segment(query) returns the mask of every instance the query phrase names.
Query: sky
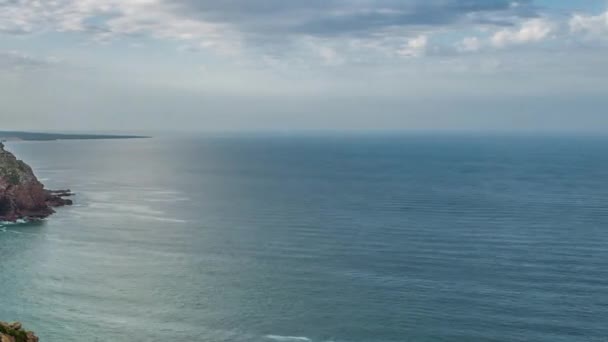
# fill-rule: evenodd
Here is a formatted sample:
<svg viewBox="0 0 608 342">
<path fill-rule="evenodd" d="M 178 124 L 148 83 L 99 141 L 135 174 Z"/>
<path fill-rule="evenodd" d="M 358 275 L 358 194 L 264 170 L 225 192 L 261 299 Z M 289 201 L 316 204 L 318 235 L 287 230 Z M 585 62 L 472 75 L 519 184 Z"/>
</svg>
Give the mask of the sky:
<svg viewBox="0 0 608 342">
<path fill-rule="evenodd" d="M 296 131 L 300 130 L 529 131 L 535 132 L 556 131 L 608 132 L 608 0 L 179 0 L 0 0 L 0 129 L 67 131 Z"/>
</svg>

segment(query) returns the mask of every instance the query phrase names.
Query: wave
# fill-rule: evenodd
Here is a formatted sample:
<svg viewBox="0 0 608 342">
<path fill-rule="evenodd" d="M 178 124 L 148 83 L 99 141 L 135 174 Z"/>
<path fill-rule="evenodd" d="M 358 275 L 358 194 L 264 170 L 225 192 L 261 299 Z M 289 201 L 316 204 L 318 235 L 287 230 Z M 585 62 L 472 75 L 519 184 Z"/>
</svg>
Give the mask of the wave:
<svg viewBox="0 0 608 342">
<path fill-rule="evenodd" d="M 158 202 L 162 203 L 175 202 L 183 202 L 192 200 L 188 197 L 174 197 L 172 198 L 144 198 L 143 201 L 150 202 Z"/>
<path fill-rule="evenodd" d="M 306 337 L 292 336 L 272 335 L 266 335 L 265 338 L 276 341 L 283 342 L 312 342 L 311 338 Z"/>
<path fill-rule="evenodd" d="M 128 218 L 144 221 L 153 221 L 171 223 L 178 223 L 180 224 L 189 223 L 191 221 L 177 217 L 164 216 L 158 215 L 140 214 L 136 212 L 128 212 L 96 211 L 86 211 L 87 208 L 83 208 L 86 210 L 79 211 L 73 211 L 72 215 L 83 218 L 105 218 L 109 217 Z"/>
<path fill-rule="evenodd" d="M 2 227 L 14 225 L 23 224 L 27 223 L 27 221 L 23 219 L 19 219 L 14 222 L 12 221 L 0 221 L 0 227 Z"/>
<path fill-rule="evenodd" d="M 167 214 L 165 210 L 160 209 L 161 203 L 173 202 L 190 201 L 189 197 L 183 196 L 181 192 L 170 190 L 161 190 L 157 189 L 151 190 L 141 190 L 141 194 L 137 199 L 126 197 L 118 191 L 109 191 L 87 192 L 82 193 L 84 198 L 89 200 L 82 204 L 81 210 L 78 211 L 79 215 L 90 216 L 102 216 L 118 215 L 143 220 L 171 223 L 187 223 L 190 221 L 177 217 L 173 217 Z"/>
<path fill-rule="evenodd" d="M 153 216 L 139 215 L 129 215 L 132 217 L 141 219 L 145 220 L 149 220 L 162 222 L 175 223 L 188 223 L 189 221 L 184 219 L 168 217 Z"/>
</svg>

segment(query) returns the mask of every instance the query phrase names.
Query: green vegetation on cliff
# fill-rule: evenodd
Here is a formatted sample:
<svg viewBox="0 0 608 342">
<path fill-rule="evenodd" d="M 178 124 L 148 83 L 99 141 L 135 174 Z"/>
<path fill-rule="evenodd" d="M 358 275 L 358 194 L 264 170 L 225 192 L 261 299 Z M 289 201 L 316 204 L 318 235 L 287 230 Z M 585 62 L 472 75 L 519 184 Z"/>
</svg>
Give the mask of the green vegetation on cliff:
<svg viewBox="0 0 608 342">
<path fill-rule="evenodd" d="M 39 338 L 35 336 L 33 332 L 27 331 L 22 329 L 21 323 L 17 322 L 10 323 L 0 322 L 0 341 L 23 342 L 38 342 Z"/>
<path fill-rule="evenodd" d="M 26 174 L 31 171 L 28 166 L 23 162 L 19 160 L 12 155 L 4 150 L 4 145 L 0 142 L 0 179 L 4 179 L 11 185 L 16 185 L 20 184 L 23 179 L 22 175 Z"/>
</svg>

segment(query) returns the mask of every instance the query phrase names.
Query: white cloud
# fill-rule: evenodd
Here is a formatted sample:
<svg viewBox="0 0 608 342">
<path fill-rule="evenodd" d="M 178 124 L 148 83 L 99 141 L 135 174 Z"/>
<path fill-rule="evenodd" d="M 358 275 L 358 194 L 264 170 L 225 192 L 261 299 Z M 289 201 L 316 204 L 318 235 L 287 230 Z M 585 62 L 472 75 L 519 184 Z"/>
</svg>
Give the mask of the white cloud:
<svg viewBox="0 0 608 342">
<path fill-rule="evenodd" d="M 318 53 L 321 58 L 322 59 L 324 64 L 329 66 L 333 66 L 342 64 L 344 62 L 343 58 L 339 55 L 335 49 L 330 47 L 324 46 L 322 46 L 318 48 Z"/>
<path fill-rule="evenodd" d="M 120 35 L 134 35 L 139 34 L 161 39 L 168 39 L 180 41 L 189 41 L 203 48 L 211 48 L 224 52 L 234 52 L 239 49 L 240 42 L 239 35 L 226 25 L 189 18 L 173 10 L 170 3 L 162 0 L 60 0 L 50 1 L 23 0 L 7 3 L 0 2 L 0 32 L 17 33 L 28 33 L 44 31 L 73 32 L 86 32 L 93 35 L 97 41 L 104 41 Z"/>
<path fill-rule="evenodd" d="M 577 14 L 572 17 L 569 22 L 569 26 L 572 33 L 579 33 L 584 32 L 595 35 L 599 35 L 608 34 L 608 11 L 607 11 L 599 15 L 594 16 L 588 15 Z"/>
<path fill-rule="evenodd" d="M 73 0 L 40 1 L 30 0 L 22 0 L 18 1 L 0 2 L 0 31 L 14 33 L 31 33 L 31 32 L 52 30 L 57 31 L 81 31 L 85 30 L 85 20 L 96 13 L 102 13 L 110 10 L 115 7 L 118 1 L 112 0 L 108 1 L 86 0 L 77 1 Z"/>
<path fill-rule="evenodd" d="M 473 52 L 478 51 L 481 47 L 481 42 L 479 38 L 475 37 L 465 37 L 462 41 L 457 44 L 457 47 L 459 51 L 466 52 Z"/>
<path fill-rule="evenodd" d="M 524 22 L 519 28 L 513 29 L 504 29 L 497 32 L 491 37 L 491 43 L 496 47 L 502 48 L 509 45 L 518 44 L 523 44 L 541 41 L 549 37 L 549 36 L 554 30 L 554 24 L 546 19 L 534 19 Z"/>
<path fill-rule="evenodd" d="M 574 40 L 586 34 L 600 36 L 608 34 L 608 11 L 598 15 L 577 14 L 563 21 L 556 19 L 523 19 L 512 14 L 529 8 L 526 2 L 512 2 L 510 9 L 484 12 L 482 17 L 478 17 L 480 11 L 470 11 L 470 6 L 455 0 L 433 2 L 432 9 L 441 10 L 440 3 L 453 4 L 452 9 L 460 9 L 464 19 L 459 26 L 450 27 L 451 22 L 432 27 L 413 26 L 411 19 L 398 9 L 414 11 L 415 7 L 390 0 L 380 1 L 357 0 L 302 3 L 284 3 L 278 0 L 271 0 L 267 7 L 253 1 L 239 0 L 235 2 L 148 0 L 0 0 L 0 33 L 65 32 L 81 32 L 98 42 L 108 43 L 117 37 L 126 36 L 139 38 L 144 37 L 175 42 L 183 49 L 192 51 L 209 50 L 250 59 L 268 54 L 280 58 L 306 59 L 326 65 L 346 64 L 353 61 L 364 63 L 381 63 L 386 59 L 398 57 L 417 57 L 477 52 L 482 53 L 492 47 L 497 48 L 543 41 L 555 35 L 568 35 L 568 24 Z M 307 44 L 309 39 L 319 39 L 323 44 L 316 44 L 312 53 Z M 492 23 L 512 24 L 520 22 L 515 26 L 492 26 Z M 477 0 L 470 3 L 486 7 L 485 1 Z M 476 36 L 470 29 L 486 29 Z M 254 56 L 245 56 L 244 50 L 258 54 Z M 326 16 L 327 9 L 334 9 L 334 14 Z M 499 13 L 512 15 L 508 21 Z M 346 10 L 345 4 L 351 4 L 355 9 Z M 266 7 L 276 11 L 266 14 Z M 555 38 L 555 45 L 564 44 Z M 411 3 L 425 3 L 419 0 Z M 277 31 L 281 26 L 285 31 Z"/>
<path fill-rule="evenodd" d="M 402 56 L 409 57 L 418 57 L 424 55 L 428 46 L 428 39 L 427 35 L 420 35 L 416 37 L 409 39 L 404 47 L 398 50 L 397 53 Z"/>
<path fill-rule="evenodd" d="M 61 60 L 53 56 L 45 57 L 36 57 L 21 51 L 17 51 L 13 50 L 9 51 L 4 51 L 0 50 L 0 70 L 24 71 L 27 70 L 36 70 L 48 68 L 61 63 Z"/>
</svg>

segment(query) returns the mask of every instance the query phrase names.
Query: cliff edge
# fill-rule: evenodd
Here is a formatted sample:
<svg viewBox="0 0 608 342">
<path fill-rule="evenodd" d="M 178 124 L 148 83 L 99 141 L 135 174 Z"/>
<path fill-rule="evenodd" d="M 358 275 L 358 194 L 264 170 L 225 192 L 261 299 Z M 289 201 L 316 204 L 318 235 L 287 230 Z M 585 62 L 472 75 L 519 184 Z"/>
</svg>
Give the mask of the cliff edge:
<svg viewBox="0 0 608 342">
<path fill-rule="evenodd" d="M 71 205 L 73 201 L 63 198 L 72 195 L 69 190 L 52 191 L 45 189 L 43 184 L 38 181 L 30 166 L 22 161 L 17 159 L 13 154 L 6 150 L 4 144 L 0 143 L 0 221 L 15 221 L 21 219 L 29 220 L 36 219 L 42 219 L 47 217 L 54 213 L 53 207 Z"/>
<path fill-rule="evenodd" d="M 39 340 L 37 336 L 33 332 L 27 331 L 22 329 L 21 323 L 17 322 L 10 323 L 0 322 L 0 342 L 38 342 Z"/>
</svg>

